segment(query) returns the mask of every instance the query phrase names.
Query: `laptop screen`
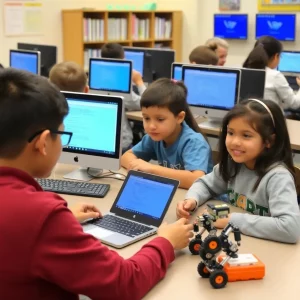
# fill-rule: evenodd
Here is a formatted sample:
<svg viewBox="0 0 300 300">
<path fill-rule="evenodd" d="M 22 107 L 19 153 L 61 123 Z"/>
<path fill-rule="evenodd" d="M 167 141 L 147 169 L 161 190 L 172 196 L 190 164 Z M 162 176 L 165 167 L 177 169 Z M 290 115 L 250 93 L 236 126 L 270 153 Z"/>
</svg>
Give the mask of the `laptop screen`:
<svg viewBox="0 0 300 300">
<path fill-rule="evenodd" d="M 174 185 L 166 183 L 154 181 L 140 176 L 131 175 L 126 184 L 116 204 L 116 208 L 130 212 L 136 214 L 142 215 L 156 220 L 160 219 L 169 200 L 174 188 Z"/>
<path fill-rule="evenodd" d="M 296 73 L 300 73 L 300 52 L 282 52 L 281 54 L 280 61 L 278 66 L 278 70 L 282 72 L 289 72 Z"/>
</svg>

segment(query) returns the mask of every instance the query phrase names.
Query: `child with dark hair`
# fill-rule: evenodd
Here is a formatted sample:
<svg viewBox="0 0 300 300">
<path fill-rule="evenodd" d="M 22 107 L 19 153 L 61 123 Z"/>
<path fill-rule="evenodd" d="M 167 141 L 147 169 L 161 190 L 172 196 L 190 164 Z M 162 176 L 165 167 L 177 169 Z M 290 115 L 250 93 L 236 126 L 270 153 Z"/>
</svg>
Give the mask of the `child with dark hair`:
<svg viewBox="0 0 300 300">
<path fill-rule="evenodd" d="M 35 179 L 49 176 L 61 153 L 62 146 L 67 146 L 73 133 L 64 131 L 63 119 L 68 113 L 68 105 L 63 95 L 46 78 L 14 69 L 4 69 L 0 74 L 0 197 L 1 207 L 0 230 L 0 299 L 54 299 L 75 300 L 81 294 L 95 300 L 108 299 L 140 300 L 158 282 L 163 278 L 170 263 L 175 259 L 174 250 L 186 247 L 192 234 L 192 225 L 187 223 L 187 219 L 182 219 L 172 224 L 164 224 L 158 228 L 158 236 L 143 246 L 140 251 L 125 261 L 117 252 L 111 250 L 94 237 L 84 232 L 79 222 L 91 218 L 101 217 L 99 210 L 92 205 L 84 204 L 69 210 L 65 201 L 57 194 L 43 191 Z"/>
<path fill-rule="evenodd" d="M 243 65 L 244 68 L 262 69 L 266 69 L 266 77 L 264 98 L 271 100 L 275 102 L 283 109 L 300 109 L 300 90 L 298 90 L 296 95 L 281 72 L 276 70 L 280 60 L 280 55 L 283 50 L 283 47 L 280 41 L 273 37 L 269 36 L 263 36 L 256 41 L 254 48 L 250 53 Z M 300 87 L 300 78 L 296 78 L 297 83 Z"/>
<path fill-rule="evenodd" d="M 130 98 L 125 100 L 124 104 L 127 111 L 133 111 L 140 110 L 140 104 L 141 96 L 146 89 L 142 76 L 138 71 L 132 69 L 132 81 L 136 86 L 138 90 L 138 95 L 133 90 Z M 124 59 L 125 57 L 124 51 L 123 47 L 119 44 L 115 43 L 106 43 L 101 49 L 101 57 L 103 58 L 120 59 Z M 122 131 L 122 146 L 123 152 L 131 148 L 133 140 L 133 133 L 130 125 L 125 114 L 124 114 L 123 118 Z M 122 78 L 119 79 L 122 80 Z"/>
<path fill-rule="evenodd" d="M 198 206 L 204 204 L 207 200 L 227 192 L 231 204 L 246 210 L 250 214 L 233 213 L 227 218 L 217 220 L 216 226 L 223 229 L 229 221 L 240 228 L 241 232 L 248 235 L 260 238 L 289 243 L 296 243 L 300 235 L 300 216 L 295 185 L 292 152 L 287 128 L 283 114 L 279 106 L 272 101 L 268 100 L 263 101 L 255 99 L 250 99 L 235 106 L 224 118 L 219 143 L 220 163 L 214 167 L 213 172 L 197 180 L 189 190 L 184 201 L 179 202 L 177 206 L 177 217 L 187 217 Z"/>
<path fill-rule="evenodd" d="M 216 53 L 218 46 L 217 44 L 213 42 L 209 44 L 204 46 L 199 46 L 192 50 L 192 51 L 189 56 L 189 59 L 190 63 L 195 64 L 213 65 L 217 65 L 219 59 Z"/>
<path fill-rule="evenodd" d="M 141 101 L 141 107 L 142 111 L 144 128 L 147 134 L 143 137 L 142 141 L 136 145 L 122 156 L 121 162 L 122 166 L 128 169 L 139 170 L 179 180 L 181 188 L 189 188 L 196 179 L 211 171 L 213 166 L 212 161 L 211 149 L 201 132 L 189 108 L 186 100 L 187 96 L 187 90 L 185 86 L 182 82 L 176 82 L 166 78 L 162 78 L 152 83 L 147 89 L 143 95 Z M 152 159 L 158 161 L 159 165 L 148 163 Z"/>
</svg>

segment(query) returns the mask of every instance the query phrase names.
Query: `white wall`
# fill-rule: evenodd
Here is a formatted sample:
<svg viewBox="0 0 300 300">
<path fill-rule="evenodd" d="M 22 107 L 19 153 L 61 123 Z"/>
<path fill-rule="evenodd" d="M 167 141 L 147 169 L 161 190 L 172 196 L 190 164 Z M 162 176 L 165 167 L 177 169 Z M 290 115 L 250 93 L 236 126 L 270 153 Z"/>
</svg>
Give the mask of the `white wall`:
<svg viewBox="0 0 300 300">
<path fill-rule="evenodd" d="M 150 0 L 43 0 L 44 6 L 44 33 L 42 36 L 20 37 L 5 37 L 3 29 L 3 5 L 1 5 L 0 10 L 0 60 L 4 65 L 8 65 L 8 55 L 9 49 L 16 48 L 17 42 L 24 42 L 58 45 L 58 60 L 62 61 L 62 50 L 61 17 L 61 10 L 66 9 L 89 7 L 100 9 L 105 9 L 107 4 L 131 4 L 140 5 L 144 3 L 154 2 Z M 197 45 L 202 44 L 213 35 L 213 13 L 219 13 L 218 6 L 219 0 L 157 0 L 158 9 L 163 10 L 183 10 L 183 39 L 182 43 L 183 51 L 183 61 L 187 62 L 189 53 Z M 227 65 L 240 65 L 251 50 L 254 44 L 255 16 L 257 12 L 257 0 L 241 0 L 241 9 L 239 13 L 249 13 L 249 38 L 245 41 L 229 41 L 230 45 L 230 50 Z M 296 42 L 283 43 L 286 49 L 300 49 L 300 30 L 298 31 Z M 300 28 L 300 13 L 297 13 L 297 28 Z"/>
</svg>

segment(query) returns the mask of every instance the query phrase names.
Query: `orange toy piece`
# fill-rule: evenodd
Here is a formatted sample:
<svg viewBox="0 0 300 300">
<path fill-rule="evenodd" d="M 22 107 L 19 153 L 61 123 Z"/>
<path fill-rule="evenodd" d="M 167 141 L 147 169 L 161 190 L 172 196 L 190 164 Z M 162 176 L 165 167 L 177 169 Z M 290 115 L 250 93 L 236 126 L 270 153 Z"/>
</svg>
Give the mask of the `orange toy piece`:
<svg viewBox="0 0 300 300">
<path fill-rule="evenodd" d="M 228 282 L 240 281 L 253 280 L 262 279 L 265 275 L 265 267 L 264 263 L 260 261 L 258 257 L 252 254 L 239 254 L 239 258 L 231 259 L 224 265 L 224 270 L 228 276 Z M 217 257 L 217 263 L 221 263 L 226 256 L 225 255 L 221 255 Z"/>
</svg>

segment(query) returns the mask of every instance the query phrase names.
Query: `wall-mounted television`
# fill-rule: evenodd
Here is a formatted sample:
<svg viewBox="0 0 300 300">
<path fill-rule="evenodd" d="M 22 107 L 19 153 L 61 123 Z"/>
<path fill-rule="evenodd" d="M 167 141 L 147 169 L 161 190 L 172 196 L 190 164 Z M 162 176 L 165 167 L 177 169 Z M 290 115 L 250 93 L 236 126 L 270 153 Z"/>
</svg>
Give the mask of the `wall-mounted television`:
<svg viewBox="0 0 300 300">
<path fill-rule="evenodd" d="M 246 14 L 215 14 L 214 17 L 214 36 L 217 37 L 228 39 L 243 39 L 243 40 L 248 38 L 248 15 Z"/>
<path fill-rule="evenodd" d="M 266 35 L 272 36 L 281 41 L 294 41 L 296 33 L 296 14 L 256 14 L 256 39 Z"/>
</svg>

